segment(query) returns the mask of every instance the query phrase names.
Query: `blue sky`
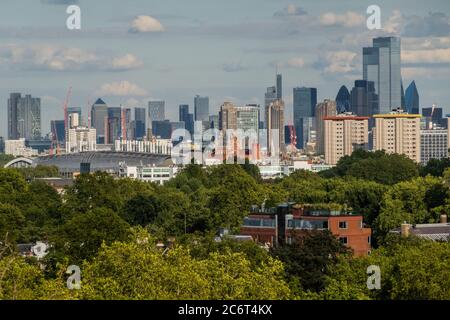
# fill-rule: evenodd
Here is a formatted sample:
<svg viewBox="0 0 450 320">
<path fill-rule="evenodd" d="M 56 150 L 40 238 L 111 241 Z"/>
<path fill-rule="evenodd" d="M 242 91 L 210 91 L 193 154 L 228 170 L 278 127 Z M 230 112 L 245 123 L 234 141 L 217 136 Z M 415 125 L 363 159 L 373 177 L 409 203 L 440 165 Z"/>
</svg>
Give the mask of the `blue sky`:
<svg viewBox="0 0 450 320">
<path fill-rule="evenodd" d="M 165 99 L 167 117 L 176 120 L 179 104 L 188 103 L 192 107 L 194 94 L 210 96 L 211 112 L 215 112 L 223 101 L 230 100 L 238 104 L 263 102 L 265 88 L 275 83 L 275 65 L 283 75 L 288 121 L 292 113 L 292 88 L 296 86 L 318 87 L 318 99 L 334 98 L 342 83 L 351 89 L 353 81 L 362 77 L 361 66 L 362 47 L 370 45 L 372 37 L 398 35 L 402 37 L 402 74 L 405 88 L 414 79 L 419 90 L 421 107 L 436 103 L 450 113 L 450 2 L 446 0 L 410 1 L 286 0 L 134 0 L 130 1 L 108 0 L 2 0 L 0 7 L 0 106 L 0 135 L 6 135 L 6 106 L 9 93 L 16 91 L 42 97 L 42 124 L 44 133 L 49 132 L 49 120 L 62 118 L 62 102 L 70 85 L 74 89 L 69 106 L 82 106 L 86 111 L 89 102 L 100 96 L 110 105 L 145 106 L 149 99 Z M 81 7 L 82 29 L 73 31 L 66 30 L 66 6 L 76 4 Z M 366 9 L 372 3 L 381 7 L 382 30 L 371 31 L 366 28 Z"/>
</svg>

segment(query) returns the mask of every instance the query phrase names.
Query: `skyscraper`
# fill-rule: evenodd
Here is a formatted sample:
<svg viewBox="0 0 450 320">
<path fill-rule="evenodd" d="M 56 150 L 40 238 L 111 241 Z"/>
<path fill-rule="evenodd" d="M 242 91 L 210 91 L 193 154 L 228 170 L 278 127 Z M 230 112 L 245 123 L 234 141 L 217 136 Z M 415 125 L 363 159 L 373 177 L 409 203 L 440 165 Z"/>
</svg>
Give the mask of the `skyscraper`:
<svg viewBox="0 0 450 320">
<path fill-rule="evenodd" d="M 267 149 L 268 153 L 272 156 L 280 156 L 276 153 L 281 153 L 285 151 L 284 124 L 284 102 L 281 100 L 276 100 L 267 106 L 266 107 L 266 115 L 267 137 Z"/>
<path fill-rule="evenodd" d="M 134 134 L 134 138 L 137 140 L 142 140 L 146 133 L 146 109 L 144 108 L 140 108 L 136 107 L 135 110 L 135 119 L 134 130 L 135 130 Z"/>
<path fill-rule="evenodd" d="M 52 135 L 60 146 L 65 146 L 65 125 L 64 120 L 51 120 L 50 124 Z"/>
<path fill-rule="evenodd" d="M 373 46 L 369 47 L 363 48 L 363 79 L 374 82 L 375 86 L 375 90 L 378 95 L 379 103 L 379 113 L 387 113 L 401 106 L 401 75 L 400 38 L 396 37 L 381 37 L 373 39 Z"/>
<path fill-rule="evenodd" d="M 109 144 L 113 144 L 115 140 L 118 140 L 121 134 L 121 121 L 122 111 L 120 107 L 109 107 L 108 110 L 108 122 L 107 143 Z"/>
<path fill-rule="evenodd" d="M 370 81 L 362 80 L 356 80 L 354 86 L 351 91 L 351 108 L 347 111 L 350 111 L 359 116 L 371 116 L 378 113 L 378 97 L 375 92 L 374 82 Z"/>
<path fill-rule="evenodd" d="M 202 97 L 198 95 L 196 95 L 194 99 L 194 120 L 197 121 L 209 121 L 209 97 Z"/>
<path fill-rule="evenodd" d="M 70 115 L 74 113 L 78 114 L 78 118 L 79 122 L 80 125 L 84 125 L 82 117 L 82 108 L 80 107 L 68 107 L 67 109 L 67 113 L 70 118 Z"/>
<path fill-rule="evenodd" d="M 153 121 L 161 121 L 165 120 L 165 101 L 149 101 L 148 106 L 149 127 L 151 128 Z"/>
<path fill-rule="evenodd" d="M 17 113 L 18 101 L 21 97 L 21 93 L 11 93 L 9 98 L 8 101 L 8 108 L 7 112 L 8 122 L 8 133 L 7 138 L 11 140 L 14 140 L 19 139 L 18 126 L 17 117 Z"/>
<path fill-rule="evenodd" d="M 194 132 L 194 121 L 193 114 L 189 113 L 189 105 L 185 104 L 181 104 L 183 105 L 179 105 L 179 121 L 182 122 L 180 121 L 184 122 L 185 126 L 185 128 L 191 135 L 192 136 Z"/>
<path fill-rule="evenodd" d="M 405 110 L 406 105 L 405 100 L 405 93 L 403 85 L 403 81 L 401 81 L 401 108 Z"/>
<path fill-rule="evenodd" d="M 255 133 L 258 134 L 259 128 L 259 106 L 257 105 L 236 106 L 230 102 L 226 102 L 221 106 L 219 114 L 220 124 L 220 129 L 223 130 L 231 129 L 234 130 L 240 129 L 245 131 L 248 130 L 254 130 Z"/>
<path fill-rule="evenodd" d="M 157 120 L 152 122 L 152 135 L 156 137 L 158 137 L 162 139 L 169 139 L 171 138 L 172 130 L 172 123 L 168 120 Z"/>
<path fill-rule="evenodd" d="M 317 89 L 315 88 L 297 87 L 293 89 L 293 109 L 294 125 L 297 135 L 297 149 L 303 149 L 307 141 L 307 136 L 304 134 L 306 126 L 306 122 L 315 122 L 312 120 L 303 120 L 306 118 L 311 118 L 315 117 L 315 109 L 317 102 Z"/>
<path fill-rule="evenodd" d="M 336 101 L 337 113 L 341 113 L 350 111 L 351 102 L 350 98 L 350 94 L 346 86 L 342 85 L 340 88 L 338 93 L 336 97 Z"/>
<path fill-rule="evenodd" d="M 105 144 L 107 143 L 106 139 L 108 123 L 108 107 L 106 103 L 100 98 L 93 104 L 91 111 L 91 126 L 96 129 L 97 140 L 97 144 Z"/>
<path fill-rule="evenodd" d="M 317 104 L 315 114 L 316 112 L 316 153 L 320 155 L 320 154 L 324 154 L 325 144 L 325 134 L 324 117 L 331 117 L 336 116 L 336 102 L 328 99 L 326 99 L 321 103 Z"/>
<path fill-rule="evenodd" d="M 419 114 L 419 96 L 417 88 L 414 79 L 407 88 L 406 90 L 405 97 L 405 104 L 406 110 L 408 113 L 415 114 Z"/>
<path fill-rule="evenodd" d="M 282 76 L 281 74 L 277 74 L 276 81 L 276 91 L 277 99 L 282 99 Z"/>
<path fill-rule="evenodd" d="M 24 138 L 28 140 L 36 140 L 41 138 L 41 102 L 40 98 L 34 98 L 30 95 L 26 95 L 17 99 L 17 130 L 19 138 Z"/>
</svg>

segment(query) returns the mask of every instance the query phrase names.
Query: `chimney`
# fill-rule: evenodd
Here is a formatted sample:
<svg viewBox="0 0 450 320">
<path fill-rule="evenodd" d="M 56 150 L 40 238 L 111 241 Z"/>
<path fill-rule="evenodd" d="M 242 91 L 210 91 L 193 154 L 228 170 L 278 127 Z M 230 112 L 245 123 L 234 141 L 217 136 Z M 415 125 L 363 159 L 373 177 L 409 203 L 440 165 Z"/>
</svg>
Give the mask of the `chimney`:
<svg viewBox="0 0 450 320">
<path fill-rule="evenodd" d="M 443 224 L 447 224 L 447 214 L 441 214 L 440 217 L 440 223 Z"/>
<path fill-rule="evenodd" d="M 408 237 L 410 233 L 410 231 L 411 225 L 407 223 L 406 224 L 406 220 L 401 226 L 401 233 L 402 237 Z"/>
</svg>

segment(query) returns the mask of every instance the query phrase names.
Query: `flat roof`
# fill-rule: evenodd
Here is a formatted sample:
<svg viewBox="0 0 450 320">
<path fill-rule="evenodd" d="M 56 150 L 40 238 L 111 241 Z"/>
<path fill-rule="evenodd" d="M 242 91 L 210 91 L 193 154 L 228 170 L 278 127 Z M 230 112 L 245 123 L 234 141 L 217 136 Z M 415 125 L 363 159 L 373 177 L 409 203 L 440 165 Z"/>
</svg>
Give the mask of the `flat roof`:
<svg viewBox="0 0 450 320">
<path fill-rule="evenodd" d="M 418 114 L 405 114 L 401 113 L 397 114 L 393 113 L 395 114 L 377 114 L 372 116 L 375 118 L 422 118 L 422 115 Z"/>
<path fill-rule="evenodd" d="M 330 116 L 328 117 L 324 117 L 323 120 L 368 120 L 369 118 L 370 117 L 360 116 Z"/>
</svg>

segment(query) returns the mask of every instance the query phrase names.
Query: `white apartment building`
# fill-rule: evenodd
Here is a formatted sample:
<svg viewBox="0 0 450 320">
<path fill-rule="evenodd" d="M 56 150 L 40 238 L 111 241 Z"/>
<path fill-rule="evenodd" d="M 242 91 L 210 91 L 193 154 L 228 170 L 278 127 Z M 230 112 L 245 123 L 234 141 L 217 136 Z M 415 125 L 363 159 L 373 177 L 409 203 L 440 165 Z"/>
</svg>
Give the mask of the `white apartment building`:
<svg viewBox="0 0 450 320">
<path fill-rule="evenodd" d="M 367 149 L 369 140 L 368 139 L 368 117 L 359 117 L 349 113 L 345 113 L 334 116 L 324 117 L 324 141 L 325 163 L 329 165 L 336 165 L 339 160 L 343 157 L 352 154 L 355 149 Z"/>
<path fill-rule="evenodd" d="M 410 114 L 406 113 L 401 110 L 397 110 L 387 114 L 378 114 L 373 116 L 375 119 L 375 127 L 373 130 L 373 139 L 374 150 L 384 150 L 388 153 L 392 153 L 403 154 L 418 163 L 421 161 L 421 154 L 420 121 L 421 115 L 415 114 Z"/>
<path fill-rule="evenodd" d="M 428 129 L 422 129 L 420 133 L 421 163 L 425 165 L 431 159 L 438 159 L 447 158 L 449 154 L 448 153 L 449 144 L 448 143 L 448 129 L 435 127 Z"/>
<path fill-rule="evenodd" d="M 96 129 L 92 128 L 91 129 L 84 127 L 77 127 L 69 129 L 68 128 L 68 132 L 66 146 L 66 153 L 74 153 L 90 151 L 97 151 L 96 142 L 97 142 L 96 135 Z"/>
<path fill-rule="evenodd" d="M 38 151 L 34 149 L 27 147 L 26 147 L 24 138 L 16 140 L 6 140 L 5 143 L 5 154 L 8 154 L 16 157 L 20 156 L 28 158 L 33 157 L 38 155 Z"/>
<path fill-rule="evenodd" d="M 170 155 L 173 147 L 172 139 L 158 139 L 154 138 L 154 139 L 144 141 L 136 140 L 115 140 L 115 151 L 120 152 L 131 152 L 148 153 L 166 155 Z"/>
</svg>

